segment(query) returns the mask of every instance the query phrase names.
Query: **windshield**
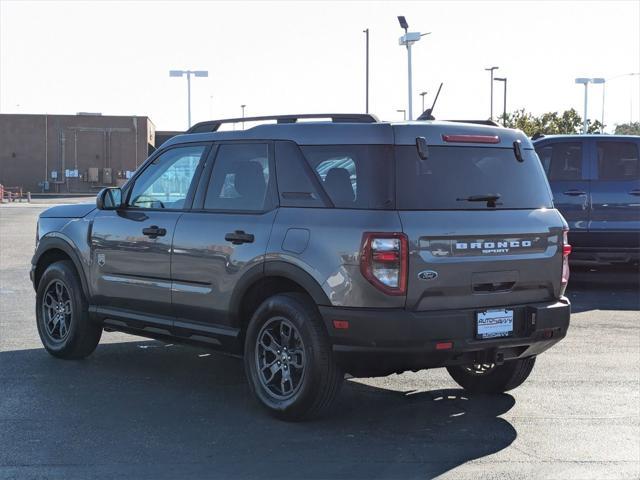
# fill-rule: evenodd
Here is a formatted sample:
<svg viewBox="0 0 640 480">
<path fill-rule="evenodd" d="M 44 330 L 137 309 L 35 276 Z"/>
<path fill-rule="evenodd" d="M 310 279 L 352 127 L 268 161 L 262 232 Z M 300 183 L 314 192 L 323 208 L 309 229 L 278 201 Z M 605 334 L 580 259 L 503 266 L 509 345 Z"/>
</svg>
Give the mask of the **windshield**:
<svg viewBox="0 0 640 480">
<path fill-rule="evenodd" d="M 397 204 L 399 210 L 458 210 L 481 209 L 531 209 L 552 207 L 552 198 L 547 180 L 534 150 L 522 150 L 523 162 L 518 161 L 512 149 L 506 148 L 430 146 L 428 160 L 420 160 L 415 146 L 397 146 L 396 150 L 397 172 Z"/>
</svg>

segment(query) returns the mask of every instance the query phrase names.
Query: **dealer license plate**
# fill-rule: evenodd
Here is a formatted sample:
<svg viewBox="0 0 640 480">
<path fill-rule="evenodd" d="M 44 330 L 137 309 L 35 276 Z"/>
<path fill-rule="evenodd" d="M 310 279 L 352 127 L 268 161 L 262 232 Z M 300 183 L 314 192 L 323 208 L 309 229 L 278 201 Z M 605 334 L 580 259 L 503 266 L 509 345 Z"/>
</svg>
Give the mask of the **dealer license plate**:
<svg viewBox="0 0 640 480">
<path fill-rule="evenodd" d="M 513 310 L 503 309 L 495 309 L 482 312 L 478 312 L 476 317 L 477 323 L 477 339 L 485 339 L 505 337 L 511 336 L 513 333 L 513 321 L 514 315 Z"/>
</svg>

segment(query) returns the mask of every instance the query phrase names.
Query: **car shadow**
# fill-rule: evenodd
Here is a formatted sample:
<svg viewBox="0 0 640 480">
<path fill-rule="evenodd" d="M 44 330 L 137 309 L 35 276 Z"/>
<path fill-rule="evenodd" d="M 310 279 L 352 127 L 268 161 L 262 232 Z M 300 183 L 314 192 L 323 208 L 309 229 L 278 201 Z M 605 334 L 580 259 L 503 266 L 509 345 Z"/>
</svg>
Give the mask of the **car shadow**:
<svg viewBox="0 0 640 480">
<path fill-rule="evenodd" d="M 640 310 L 640 273 L 637 267 L 631 266 L 621 266 L 586 267 L 580 267 L 572 266 L 567 294 L 572 304 L 572 313 L 594 310 Z"/>
<path fill-rule="evenodd" d="M 499 417 L 515 405 L 512 395 L 470 395 L 460 389 L 421 391 L 402 391 L 373 387 L 352 379 L 345 382 L 334 413 L 324 419 L 300 423 L 286 423 L 270 417 L 255 403 L 246 384 L 241 361 L 190 347 L 150 341 L 101 344 L 91 357 L 82 361 L 56 360 L 40 349 L 0 352 L 0 432 L 0 471 L 68 478 L 75 476 L 143 478 L 276 478 L 432 478 L 469 461 L 501 451 L 512 443 L 518 434 L 510 423 Z"/>
</svg>

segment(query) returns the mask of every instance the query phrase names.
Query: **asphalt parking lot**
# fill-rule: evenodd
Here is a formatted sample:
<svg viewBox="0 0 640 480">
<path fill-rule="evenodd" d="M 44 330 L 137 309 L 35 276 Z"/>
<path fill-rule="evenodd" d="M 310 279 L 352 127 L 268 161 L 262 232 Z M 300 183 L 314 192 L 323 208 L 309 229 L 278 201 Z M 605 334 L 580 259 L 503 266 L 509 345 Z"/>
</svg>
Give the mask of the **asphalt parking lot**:
<svg viewBox="0 0 640 480">
<path fill-rule="evenodd" d="M 329 419 L 299 424 L 285 424 L 266 416 L 249 395 L 240 361 L 191 347 L 165 344 L 117 333 L 105 333 L 97 351 L 85 361 L 60 361 L 49 356 L 41 346 L 34 321 L 34 293 L 28 277 L 29 261 L 33 251 L 36 219 L 45 205 L 0 205 L 0 478 L 400 478 L 574 478 L 579 479 L 640 478 L 640 307 L 638 277 L 634 270 L 575 271 L 569 286 L 574 312 L 568 338 L 540 357 L 530 379 L 517 390 L 499 396 L 467 395 L 441 370 L 348 381 L 342 391 L 336 413 Z"/>
</svg>

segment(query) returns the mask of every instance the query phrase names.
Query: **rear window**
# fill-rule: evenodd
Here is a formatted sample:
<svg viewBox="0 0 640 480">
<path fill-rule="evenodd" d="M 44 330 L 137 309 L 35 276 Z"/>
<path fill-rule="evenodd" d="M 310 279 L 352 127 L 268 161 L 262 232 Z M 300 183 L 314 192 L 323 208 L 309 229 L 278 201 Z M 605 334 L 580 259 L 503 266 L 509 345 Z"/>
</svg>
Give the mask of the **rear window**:
<svg viewBox="0 0 640 480">
<path fill-rule="evenodd" d="M 326 145 L 322 146 L 301 146 L 302 152 L 322 187 L 336 208 L 355 209 L 392 209 L 394 205 L 394 196 L 393 192 L 394 180 L 393 155 L 392 146 L 376 145 Z"/>
<path fill-rule="evenodd" d="M 496 209 L 530 209 L 546 207 L 552 208 L 552 199 L 549 187 L 538 157 L 533 150 L 522 150 L 524 161 L 520 162 L 516 160 L 513 150 L 508 148 L 462 147 L 447 147 L 429 146 L 429 159 L 420 160 L 415 146 L 398 146 L 397 151 L 397 194 L 398 210 L 454 210 L 487 209 L 491 202 L 482 199 L 493 196 Z"/>
</svg>

